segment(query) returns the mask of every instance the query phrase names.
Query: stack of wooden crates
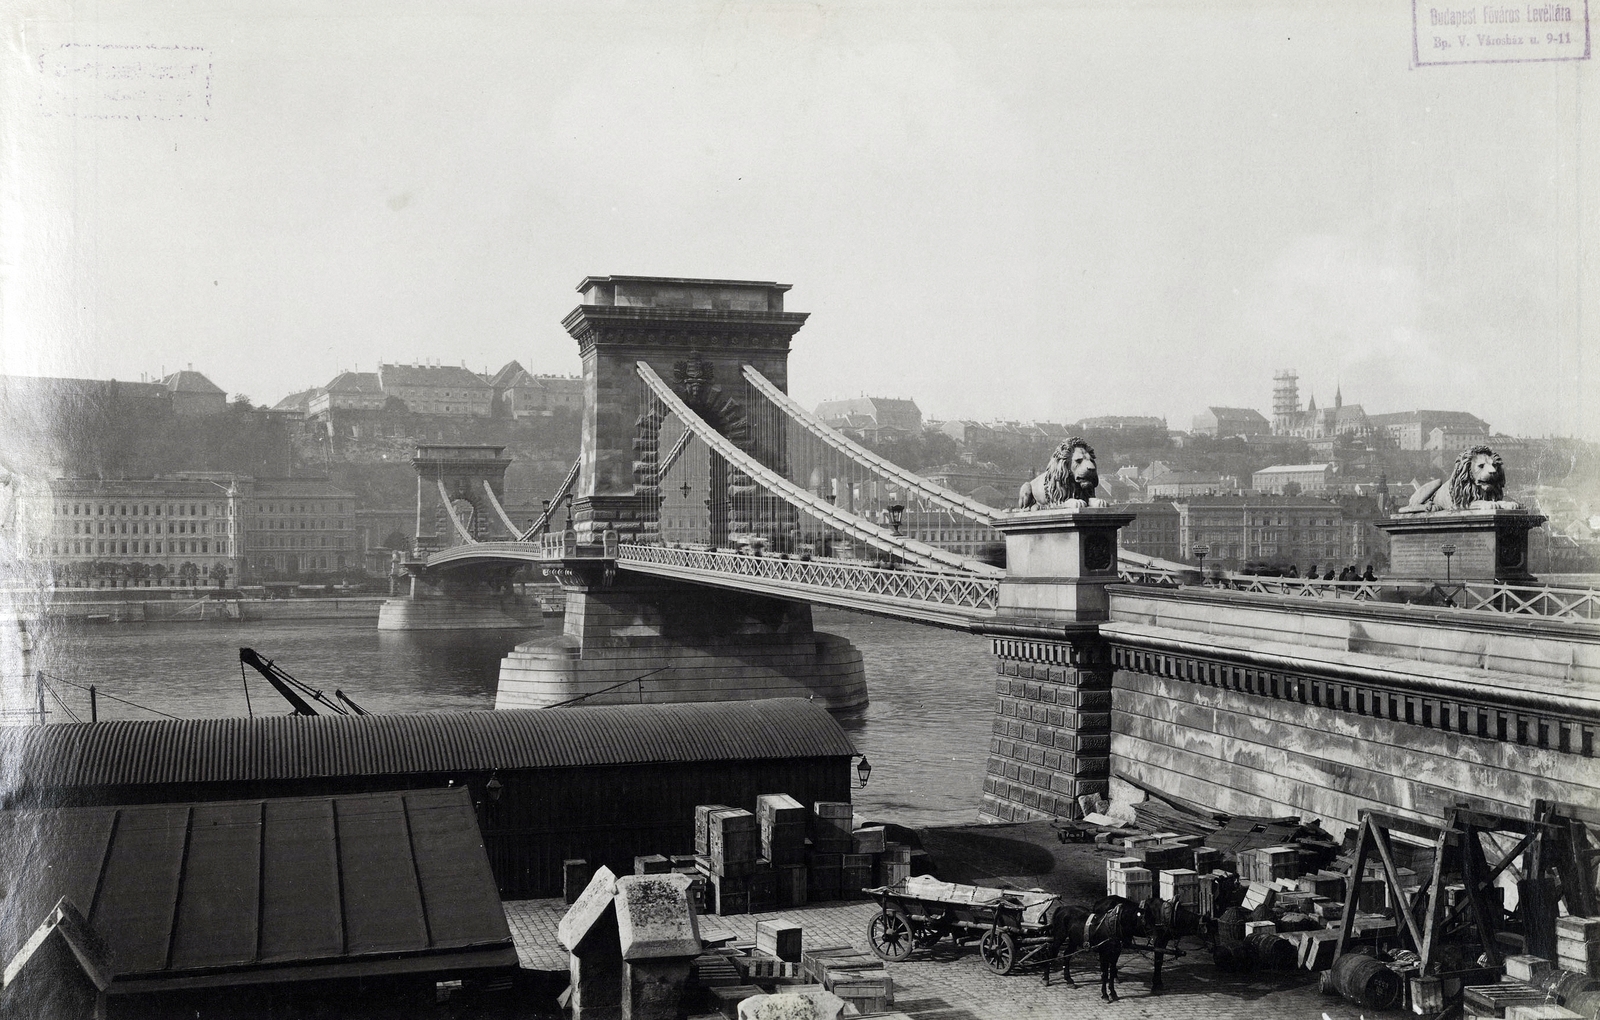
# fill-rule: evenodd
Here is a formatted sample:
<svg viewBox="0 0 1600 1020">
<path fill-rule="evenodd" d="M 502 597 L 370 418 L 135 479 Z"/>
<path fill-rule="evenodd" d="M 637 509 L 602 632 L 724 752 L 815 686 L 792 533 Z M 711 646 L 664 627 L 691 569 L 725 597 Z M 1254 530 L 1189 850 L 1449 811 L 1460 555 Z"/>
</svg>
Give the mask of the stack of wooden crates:
<svg viewBox="0 0 1600 1020">
<path fill-rule="evenodd" d="M 888 841 L 883 826 L 854 828 L 850 802 L 816 802 L 809 808 L 787 794 L 762 794 L 756 799 L 755 812 L 718 804 L 695 807 L 695 872 L 705 879 L 704 912 L 725 915 L 768 911 L 862 895 L 861 890 L 879 885 L 892 885 L 910 876 L 912 852 L 909 846 Z"/>
</svg>

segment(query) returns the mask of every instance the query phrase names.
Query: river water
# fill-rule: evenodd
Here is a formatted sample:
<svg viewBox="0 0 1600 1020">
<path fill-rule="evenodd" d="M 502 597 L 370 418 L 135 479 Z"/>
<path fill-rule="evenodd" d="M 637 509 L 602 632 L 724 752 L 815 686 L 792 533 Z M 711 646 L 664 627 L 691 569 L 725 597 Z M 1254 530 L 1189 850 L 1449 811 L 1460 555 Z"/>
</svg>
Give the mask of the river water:
<svg viewBox="0 0 1600 1020">
<path fill-rule="evenodd" d="M 287 712 L 287 706 L 254 670 L 242 680 L 237 648 L 251 646 L 297 678 L 330 694 L 338 687 L 368 711 L 385 712 L 492 710 L 500 658 L 519 642 L 556 636 L 559 620 L 541 632 L 381 633 L 367 623 L 294 622 L 221 624 L 135 624 L 58 628 L 38 648 L 36 667 L 65 679 L 98 686 L 100 719 L 155 718 L 153 714 L 110 699 L 119 698 L 156 711 L 187 718 Z M 854 791 L 858 813 L 903 824 L 926 825 L 975 822 L 993 715 L 994 663 L 986 640 L 969 634 L 819 608 L 815 612 L 816 629 L 845 636 L 863 652 L 871 704 L 839 720 L 874 767 L 867 787 Z M 55 684 L 72 710 L 87 719 L 87 694 L 65 684 Z M 67 717 L 51 700 L 52 722 Z"/>
</svg>

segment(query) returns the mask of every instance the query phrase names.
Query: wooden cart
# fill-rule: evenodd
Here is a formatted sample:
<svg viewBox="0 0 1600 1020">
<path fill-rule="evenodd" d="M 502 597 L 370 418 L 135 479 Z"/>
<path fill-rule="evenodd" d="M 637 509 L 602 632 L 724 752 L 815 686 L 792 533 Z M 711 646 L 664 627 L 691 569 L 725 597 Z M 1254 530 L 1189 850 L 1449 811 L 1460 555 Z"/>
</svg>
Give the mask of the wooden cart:
<svg viewBox="0 0 1600 1020">
<path fill-rule="evenodd" d="M 1040 890 L 1013 890 L 942 882 L 927 876 L 913 876 L 893 885 L 863 890 L 880 903 L 881 911 L 870 920 L 867 932 L 870 948 L 881 958 L 895 963 L 907 959 L 915 950 L 928 948 L 947 937 L 960 946 L 976 941 L 984 963 L 994 974 L 1007 975 L 1017 967 L 1047 960 L 1052 947 L 1050 916 L 1060 897 Z"/>
</svg>

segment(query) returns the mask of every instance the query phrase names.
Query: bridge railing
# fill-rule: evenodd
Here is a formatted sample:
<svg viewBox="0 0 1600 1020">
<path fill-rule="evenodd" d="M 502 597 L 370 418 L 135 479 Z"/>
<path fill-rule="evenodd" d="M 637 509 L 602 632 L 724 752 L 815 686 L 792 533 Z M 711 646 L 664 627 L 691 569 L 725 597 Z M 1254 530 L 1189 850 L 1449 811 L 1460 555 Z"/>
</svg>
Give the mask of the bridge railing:
<svg viewBox="0 0 1600 1020">
<path fill-rule="evenodd" d="M 995 610 L 998 596 L 998 577 L 972 577 L 916 570 L 892 569 L 832 559 L 805 559 L 742 555 L 737 553 L 622 543 L 618 550 L 619 564 L 630 562 L 708 571 L 904 600 L 980 610 Z"/>
<path fill-rule="evenodd" d="M 1220 589 L 1309 599 L 1418 604 L 1552 619 L 1600 621 L 1600 589 L 1523 586 L 1492 582 L 1325 581 L 1319 579 L 1229 575 L 1206 580 L 1206 586 Z"/>
</svg>

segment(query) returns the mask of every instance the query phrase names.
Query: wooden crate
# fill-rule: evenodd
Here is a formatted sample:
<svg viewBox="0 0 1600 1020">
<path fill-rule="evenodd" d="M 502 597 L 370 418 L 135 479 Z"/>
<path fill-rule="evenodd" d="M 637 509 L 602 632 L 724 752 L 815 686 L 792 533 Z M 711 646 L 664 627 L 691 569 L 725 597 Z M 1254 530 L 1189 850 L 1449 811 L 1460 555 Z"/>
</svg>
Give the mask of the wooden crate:
<svg viewBox="0 0 1600 1020">
<path fill-rule="evenodd" d="M 899 863 L 889 860 L 886 855 L 880 855 L 874 868 L 873 885 L 886 887 L 893 886 L 910 877 L 910 863 Z"/>
<path fill-rule="evenodd" d="M 806 866 L 802 864 L 784 865 L 774 865 L 774 873 L 776 877 L 778 904 L 779 908 L 801 906 L 807 904 L 807 892 L 808 882 Z"/>
<path fill-rule="evenodd" d="M 695 854 L 710 855 L 710 834 L 709 817 L 712 812 L 733 810 L 730 806 L 720 804 L 696 805 L 695 812 Z"/>
<path fill-rule="evenodd" d="M 1493 1016 L 1502 1016 L 1510 1006 L 1544 1004 L 1546 997 L 1544 991 L 1527 983 L 1507 980 L 1497 984 L 1468 986 L 1462 989 L 1463 1001 L 1468 1010 Z"/>
<path fill-rule="evenodd" d="M 847 854 L 842 856 L 843 861 L 839 886 L 841 898 L 848 899 L 862 897 L 862 890 L 873 885 L 874 865 L 874 856 L 870 854 Z"/>
<path fill-rule="evenodd" d="M 777 874 L 770 864 L 763 867 L 758 864 L 757 869 L 749 876 L 750 912 L 768 912 L 778 908 Z"/>
<path fill-rule="evenodd" d="M 814 802 L 809 822 L 809 835 L 815 851 L 835 853 L 849 852 L 853 847 L 853 808 L 849 802 L 819 802 Z"/>
<path fill-rule="evenodd" d="M 781 919 L 758 921 L 756 927 L 756 950 L 778 959 L 797 963 L 801 961 L 803 930 L 800 926 Z"/>
<path fill-rule="evenodd" d="M 664 874 L 673 871 L 672 862 L 667 856 L 657 854 L 638 856 L 634 857 L 634 875 Z"/>
<path fill-rule="evenodd" d="M 875 854 L 884 852 L 886 844 L 886 830 L 881 826 L 873 826 L 856 829 L 852 834 L 854 854 Z"/>
<path fill-rule="evenodd" d="M 709 849 L 713 870 L 720 874 L 734 874 L 747 873 L 752 870 L 757 859 L 760 841 L 756 818 L 752 813 L 741 809 L 729 809 L 710 813 L 708 820 L 710 834 Z"/>
<path fill-rule="evenodd" d="M 1159 874 L 1159 897 L 1164 900 L 1175 901 L 1198 910 L 1200 896 L 1199 887 L 1199 875 L 1192 869 L 1163 869 Z"/>
</svg>

